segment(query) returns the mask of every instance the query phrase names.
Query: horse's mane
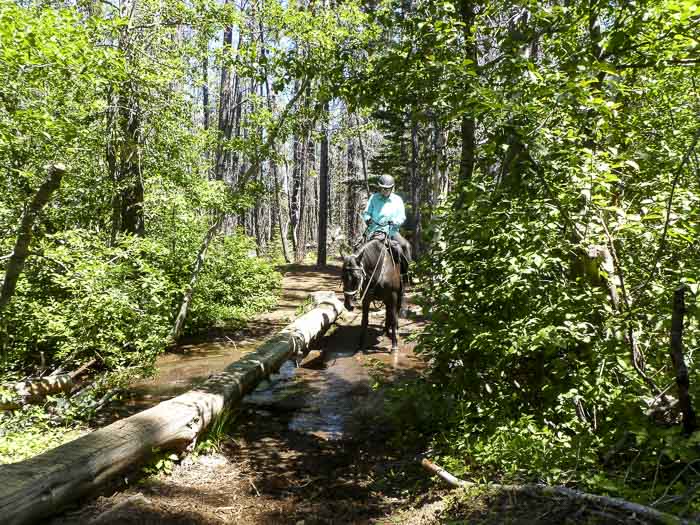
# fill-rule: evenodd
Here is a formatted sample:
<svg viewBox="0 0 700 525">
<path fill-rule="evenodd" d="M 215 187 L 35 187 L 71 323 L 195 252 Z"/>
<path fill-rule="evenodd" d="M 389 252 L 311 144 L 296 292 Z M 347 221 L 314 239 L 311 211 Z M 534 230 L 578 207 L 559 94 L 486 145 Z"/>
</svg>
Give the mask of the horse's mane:
<svg viewBox="0 0 700 525">
<path fill-rule="evenodd" d="M 372 265 L 376 264 L 378 259 L 382 254 L 384 247 L 384 243 L 382 240 L 374 238 L 369 240 L 365 243 L 352 255 L 359 265 L 365 262 Z"/>
</svg>

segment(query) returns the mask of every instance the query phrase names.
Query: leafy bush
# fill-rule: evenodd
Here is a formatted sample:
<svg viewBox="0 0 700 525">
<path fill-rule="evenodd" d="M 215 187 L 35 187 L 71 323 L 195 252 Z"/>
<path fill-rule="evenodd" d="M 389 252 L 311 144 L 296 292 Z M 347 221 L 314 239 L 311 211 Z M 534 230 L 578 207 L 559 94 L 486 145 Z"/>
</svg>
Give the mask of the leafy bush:
<svg viewBox="0 0 700 525">
<path fill-rule="evenodd" d="M 190 311 L 186 328 L 190 333 L 213 326 L 221 327 L 231 323 L 239 325 L 253 314 L 268 308 L 276 303 L 281 282 L 281 277 L 269 260 L 254 256 L 255 250 L 254 240 L 243 235 L 235 235 L 220 238 L 211 246 L 206 266 L 196 285 L 194 293 L 195 300 Z"/>
<path fill-rule="evenodd" d="M 468 211 L 452 214 L 444 228 L 444 242 L 424 263 L 423 307 L 433 319 L 423 334 L 418 349 L 431 363 L 430 381 L 423 387 L 424 397 L 434 400 L 430 406 L 452 407 L 447 417 L 444 410 L 424 411 L 420 427 L 428 431 L 438 425 L 446 431 L 433 436 L 436 449 L 456 472 L 469 472 L 472 476 L 494 475 L 508 479 L 566 483 L 570 481 L 634 499 L 653 500 L 666 490 L 663 480 L 676 484 L 669 494 L 682 493 L 695 475 L 684 466 L 699 456 L 693 440 L 683 440 L 678 427 L 667 429 L 658 426 L 645 413 L 651 400 L 649 389 L 631 364 L 629 342 L 626 338 L 630 325 L 639 333 L 644 325 L 613 311 L 604 279 L 608 276 L 581 268 L 582 247 L 599 239 L 572 240 L 566 235 L 560 207 L 541 194 L 533 182 L 525 179 L 517 195 L 507 192 L 493 194 L 475 186 L 470 193 Z M 657 326 L 644 332 L 648 371 L 664 386 L 663 374 L 666 366 L 670 291 L 677 276 L 670 274 L 655 277 L 656 294 L 648 293 L 635 318 L 647 313 Z M 431 384 L 441 385 L 442 400 L 433 396 Z M 647 277 L 627 274 L 629 284 Z"/>
<path fill-rule="evenodd" d="M 12 360 L 27 364 L 35 360 L 41 351 L 49 362 L 59 361 L 66 364 L 85 361 L 96 357 L 110 369 L 150 363 L 162 349 L 172 315 L 172 307 L 177 290 L 162 268 L 153 265 L 151 261 L 162 247 L 158 243 L 145 239 L 122 237 L 116 246 L 109 247 L 99 238 L 84 230 L 73 230 L 47 237 L 43 242 L 43 257 L 31 257 L 8 310 L 8 316 L 15 322 L 6 335 L 6 353 Z"/>
<path fill-rule="evenodd" d="M 26 406 L 21 411 L 0 413 L 0 464 L 15 463 L 72 440 L 87 432 L 87 429 L 71 424 L 64 424 L 38 406 Z"/>
<path fill-rule="evenodd" d="M 4 328 L 4 370 L 20 369 L 37 363 L 41 352 L 48 363 L 59 362 L 67 366 L 96 358 L 110 370 L 136 366 L 148 368 L 163 349 L 172 324 L 174 312 L 182 297 L 182 290 L 189 280 L 188 273 L 175 264 L 169 247 L 149 238 L 121 237 L 115 246 L 109 248 L 98 236 L 82 230 L 74 230 L 46 237 L 42 242 L 42 257 L 31 257 L 6 314 L 14 323 Z M 255 313 L 274 304 L 280 280 L 271 264 L 261 259 L 246 257 L 253 241 L 241 236 L 222 238 L 213 244 L 195 291 L 194 300 L 188 320 L 188 327 L 192 331 L 233 320 L 240 323 Z"/>
</svg>

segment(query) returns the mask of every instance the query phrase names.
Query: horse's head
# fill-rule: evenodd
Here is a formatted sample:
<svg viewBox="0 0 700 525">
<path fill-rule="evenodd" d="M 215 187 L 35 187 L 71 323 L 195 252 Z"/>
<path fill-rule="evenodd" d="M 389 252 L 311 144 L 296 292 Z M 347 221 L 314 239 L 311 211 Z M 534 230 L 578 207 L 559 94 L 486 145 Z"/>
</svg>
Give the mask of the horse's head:
<svg viewBox="0 0 700 525">
<path fill-rule="evenodd" d="M 360 264 L 357 257 L 353 255 L 349 255 L 344 257 L 342 272 L 342 278 L 345 308 L 349 311 L 354 310 L 353 302 L 358 294 L 361 290 L 365 276 L 364 270 Z"/>
</svg>

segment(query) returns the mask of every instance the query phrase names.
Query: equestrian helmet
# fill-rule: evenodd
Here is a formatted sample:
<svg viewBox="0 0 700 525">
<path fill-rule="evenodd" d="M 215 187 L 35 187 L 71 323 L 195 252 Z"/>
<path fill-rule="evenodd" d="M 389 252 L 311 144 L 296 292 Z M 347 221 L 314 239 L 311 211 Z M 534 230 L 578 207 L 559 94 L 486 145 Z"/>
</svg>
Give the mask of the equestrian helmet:
<svg viewBox="0 0 700 525">
<path fill-rule="evenodd" d="M 394 179 L 392 176 L 388 175 L 381 175 L 378 181 L 378 185 L 380 188 L 387 189 L 393 188 L 395 184 Z"/>
</svg>

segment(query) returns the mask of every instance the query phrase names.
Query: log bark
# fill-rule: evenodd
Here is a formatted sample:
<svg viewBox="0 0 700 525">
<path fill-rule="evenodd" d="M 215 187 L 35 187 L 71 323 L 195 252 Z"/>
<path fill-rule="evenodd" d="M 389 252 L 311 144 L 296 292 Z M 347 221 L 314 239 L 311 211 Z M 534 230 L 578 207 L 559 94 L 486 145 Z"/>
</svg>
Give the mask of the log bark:
<svg viewBox="0 0 700 525">
<path fill-rule="evenodd" d="M 0 512 L 4 525 L 14 525 L 36 523 L 42 518 L 58 512 L 66 505 L 93 491 L 108 480 L 150 457 L 154 449 L 179 451 L 187 448 L 224 408 L 234 406 L 264 378 L 277 369 L 289 358 L 303 353 L 308 349 L 310 342 L 324 332 L 343 311 L 342 303 L 333 296 L 295 321 L 255 351 L 230 365 L 220 373 L 212 376 L 198 388 L 35 457 L 18 463 L 0 466 Z"/>
<path fill-rule="evenodd" d="M 49 167 L 47 179 L 41 184 L 21 219 L 16 242 L 8 263 L 0 294 L 0 313 L 5 308 L 15 293 L 17 282 L 22 271 L 29 252 L 34 224 L 53 193 L 58 189 L 66 169 L 63 164 L 56 164 Z"/>
<path fill-rule="evenodd" d="M 612 509 L 626 513 L 637 518 L 643 518 L 646 522 L 661 525 L 668 525 L 672 524 L 685 525 L 690 522 L 676 516 L 639 504 L 616 498 L 586 493 L 564 487 L 534 484 L 518 485 L 508 485 L 494 484 L 482 485 L 457 478 L 442 468 L 425 458 L 421 458 L 421 464 L 425 469 L 434 474 L 453 487 L 482 487 L 510 493 L 543 496 L 557 496 L 566 498 L 585 505 L 594 505 L 606 509 Z"/>
</svg>

